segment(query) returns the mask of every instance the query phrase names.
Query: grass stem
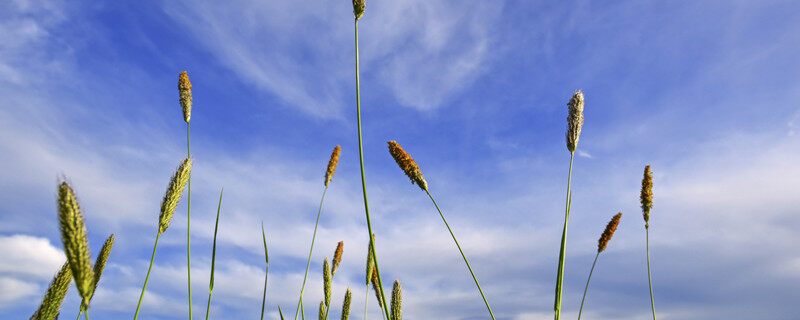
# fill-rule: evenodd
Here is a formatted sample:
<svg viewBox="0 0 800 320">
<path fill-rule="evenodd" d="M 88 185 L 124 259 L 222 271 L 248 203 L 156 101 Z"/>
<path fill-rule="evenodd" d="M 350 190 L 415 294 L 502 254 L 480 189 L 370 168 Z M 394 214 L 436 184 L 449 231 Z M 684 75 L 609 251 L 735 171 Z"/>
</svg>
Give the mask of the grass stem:
<svg viewBox="0 0 800 320">
<path fill-rule="evenodd" d="M 191 277 L 191 238 L 190 234 L 191 226 L 191 176 L 190 176 L 187 183 L 187 268 L 189 309 L 189 319 L 192 320 L 192 300 Z M 187 158 L 191 158 L 190 145 L 190 125 L 187 121 Z"/>
<path fill-rule="evenodd" d="M 654 302 L 652 286 L 651 272 L 650 265 L 649 242 L 649 226 L 646 226 L 646 251 L 647 259 L 648 277 L 648 281 L 650 293 L 651 308 L 653 317 L 653 320 L 656 320 L 656 316 L 654 306 Z"/>
<path fill-rule="evenodd" d="M 263 320 L 264 316 L 266 296 L 267 286 L 269 263 L 267 244 L 264 230 L 263 221 L 262 222 L 262 237 L 264 248 L 266 263 L 266 270 L 265 275 L 264 288 L 262 297 L 261 320 Z M 281 310 L 281 317 L 283 320 L 282 312 Z"/>
<path fill-rule="evenodd" d="M 300 313 L 303 299 L 304 289 L 306 283 L 309 270 L 310 266 L 311 258 L 313 251 L 316 235 L 318 228 L 321 212 L 325 196 L 328 188 L 327 185 L 324 189 L 320 203 L 318 213 L 315 224 L 314 232 L 313 232 L 311 245 L 308 256 L 307 264 L 306 268 L 303 282 L 301 286 L 300 296 L 295 316 L 295 320 L 297 320 L 298 314 Z"/>
<path fill-rule="evenodd" d="M 582 308 L 583 308 L 586 295 L 591 277 L 600 253 L 601 252 L 598 252 L 595 258 L 591 268 L 590 271 L 585 288 L 581 302 L 581 303 L 578 316 L 578 320 L 580 320 L 582 312 Z"/>
<path fill-rule="evenodd" d="M 563 282 L 563 276 L 565 261 L 566 242 L 567 234 L 567 228 L 570 214 L 571 204 L 571 178 L 574 156 L 574 152 L 570 152 L 570 161 L 568 177 L 567 200 L 566 199 L 565 219 L 562 234 L 557 277 L 554 306 L 555 316 L 554 320 L 559 320 L 560 316 L 563 287 L 562 289 Z"/>
<path fill-rule="evenodd" d="M 138 319 L 139 312 L 146 289 L 148 283 L 154 260 L 159 239 L 161 233 L 159 232 L 156 237 L 154 246 L 149 266 L 147 273 L 140 296 L 135 314 L 134 320 Z"/>
<path fill-rule="evenodd" d="M 374 265 L 377 275 L 378 284 L 382 301 L 386 301 L 379 268 L 379 265 L 376 251 L 378 250 L 374 246 L 372 238 L 372 229 L 369 211 L 365 175 L 363 155 L 362 127 L 361 122 L 360 93 L 360 75 L 358 33 L 358 20 L 356 19 L 354 23 L 355 35 L 355 49 L 356 71 L 356 87 L 357 109 L 358 140 L 359 144 L 359 152 L 360 168 L 362 184 L 362 190 L 364 201 L 366 218 L 368 230 L 368 237 L 373 248 L 372 255 L 373 255 Z M 382 306 L 386 319 L 390 318 L 388 309 L 384 302 Z"/>
<path fill-rule="evenodd" d="M 480 293 L 483 300 L 492 319 L 494 320 L 495 318 L 488 302 L 476 277 L 470 265 L 468 260 L 458 242 L 452 230 L 444 216 L 438 205 L 428 190 L 426 192 L 432 201 L 440 215 L 448 230 L 464 260 L 471 275 Z"/>
</svg>

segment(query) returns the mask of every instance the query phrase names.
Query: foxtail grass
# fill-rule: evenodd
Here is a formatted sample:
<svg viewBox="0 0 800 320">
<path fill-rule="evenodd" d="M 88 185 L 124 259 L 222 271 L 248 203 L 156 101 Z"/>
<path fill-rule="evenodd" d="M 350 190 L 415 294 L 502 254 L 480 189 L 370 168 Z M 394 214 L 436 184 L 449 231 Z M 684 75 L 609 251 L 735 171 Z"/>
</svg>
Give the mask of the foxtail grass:
<svg viewBox="0 0 800 320">
<path fill-rule="evenodd" d="M 566 140 L 567 149 L 570 153 L 570 160 L 568 178 L 566 207 L 565 212 L 565 217 L 562 234 L 557 275 L 555 293 L 554 306 L 555 320 L 559 320 L 561 309 L 563 287 L 563 278 L 565 261 L 567 230 L 570 213 L 572 196 L 571 185 L 572 172 L 574 157 L 584 120 L 584 96 L 581 90 L 577 90 L 568 103 L 568 110 Z"/>
<path fill-rule="evenodd" d="M 337 247 L 334 253 L 334 257 L 332 261 L 332 265 L 331 274 L 335 276 L 337 269 L 341 262 L 343 251 L 343 241 L 340 241 L 337 245 Z"/>
<path fill-rule="evenodd" d="M 348 287 L 346 291 L 345 296 L 343 302 L 342 309 L 341 320 L 348 320 L 349 318 L 350 310 L 352 295 L 351 289 Z"/>
<path fill-rule="evenodd" d="M 302 310 L 302 305 L 304 290 L 306 284 L 315 242 L 317 231 L 324 201 L 328 188 L 337 167 L 340 155 L 341 147 L 337 145 L 333 151 L 326 170 L 324 182 L 324 188 L 317 215 L 310 248 L 307 260 L 307 264 L 302 285 L 301 286 L 300 295 L 294 320 L 298 320 L 297 319 Z"/>
<path fill-rule="evenodd" d="M 613 236 L 619 224 L 622 214 L 621 212 L 612 217 L 612 218 L 608 223 L 602 234 L 598 241 L 598 249 L 591 268 L 590 271 L 582 298 L 578 316 L 578 320 L 580 320 L 586 296 L 591 278 L 600 253 L 605 250 L 609 242 Z"/>
<path fill-rule="evenodd" d="M 402 288 L 399 280 L 395 280 L 393 287 L 391 302 L 391 320 L 401 320 L 402 318 L 401 308 L 402 308 L 401 298 L 402 294 Z"/>
<path fill-rule="evenodd" d="M 370 242 L 374 241 L 372 237 L 373 233 L 371 223 L 367 193 L 364 165 L 362 130 L 360 92 L 360 76 L 358 24 L 359 19 L 363 17 L 365 10 L 365 0 L 353 0 L 354 16 L 354 32 L 356 84 L 357 119 L 359 154 L 359 161 L 362 185 L 362 192 L 363 196 L 368 235 Z M 377 281 L 376 285 L 379 289 L 380 300 L 385 300 L 376 251 L 373 247 L 372 253 Z M 389 311 L 385 304 L 382 304 L 381 307 L 386 318 L 389 319 Z"/>
<path fill-rule="evenodd" d="M 650 261 L 649 238 L 649 222 L 650 214 L 653 204 L 653 180 L 650 165 L 646 165 L 644 169 L 640 198 L 643 215 L 645 221 L 646 237 L 646 253 L 648 273 L 648 282 L 650 294 L 651 307 L 653 319 L 656 320 L 656 315 L 654 305 L 654 299 L 653 294 Z"/>
<path fill-rule="evenodd" d="M 267 244 L 266 238 L 264 230 L 263 220 L 261 225 L 262 233 L 262 237 L 264 249 L 266 264 L 265 277 L 263 293 L 262 297 L 261 320 L 263 320 L 264 316 L 266 299 L 267 285 L 269 266 L 269 260 Z M 281 319 L 283 319 L 282 310 L 281 313 Z"/>
<path fill-rule="evenodd" d="M 192 162 L 192 158 L 185 158 L 170 180 L 166 193 L 162 201 L 158 224 L 158 231 L 156 236 L 152 254 L 146 277 L 141 292 L 134 317 L 134 320 L 138 319 L 139 314 L 142 302 L 147 286 L 155 257 L 160 235 L 166 231 L 169 226 L 176 207 L 180 200 L 189 179 L 191 172 Z"/>
<path fill-rule="evenodd" d="M 186 126 L 187 137 L 186 141 L 187 145 L 187 158 L 191 158 L 190 143 L 190 125 L 191 111 L 193 104 L 191 89 L 192 86 L 186 71 L 179 72 L 179 81 L 178 86 L 181 105 Z M 188 289 L 189 311 L 189 319 L 192 320 L 192 300 L 191 277 L 191 176 L 188 180 L 187 201 L 187 279 Z"/>
<path fill-rule="evenodd" d="M 75 281 L 77 290 L 82 299 L 81 305 L 81 309 L 88 320 L 88 310 L 93 288 L 94 278 L 94 272 L 90 259 L 91 256 L 88 245 L 88 238 L 84 219 L 82 215 L 78 200 L 72 188 L 66 181 L 62 181 L 59 186 L 58 191 L 58 196 L 59 220 L 63 246 L 68 260 L 73 278 Z"/>
<path fill-rule="evenodd" d="M 216 218 L 215 226 L 213 243 L 212 248 L 212 260 L 210 273 L 209 292 L 208 300 L 207 305 L 206 315 L 205 319 L 208 320 L 210 311 L 211 298 L 214 287 L 215 262 L 217 238 L 222 199 L 224 190 L 225 188 L 221 189 Z"/>
<path fill-rule="evenodd" d="M 100 253 L 97 258 L 93 268 L 94 272 L 93 286 L 91 291 L 90 302 L 93 297 L 109 257 L 116 237 L 112 233 L 107 239 L 101 249 Z M 80 310 L 78 315 L 76 319 L 80 319 L 83 310 Z"/>
<path fill-rule="evenodd" d="M 436 208 L 439 214 L 456 245 L 473 279 L 478 290 L 492 319 L 495 319 L 491 308 L 470 264 L 453 231 L 428 188 L 428 184 L 415 160 L 404 150 L 400 144 L 395 141 L 389 141 L 387 142 L 390 153 L 398 165 L 410 179 L 412 183 L 417 185 L 421 190 L 425 191 Z"/>
<path fill-rule="evenodd" d="M 51 282 L 39 307 L 30 319 L 33 320 L 52 320 L 58 318 L 62 303 L 68 291 L 72 281 L 72 274 L 69 262 L 65 262 L 60 269 Z"/>
</svg>

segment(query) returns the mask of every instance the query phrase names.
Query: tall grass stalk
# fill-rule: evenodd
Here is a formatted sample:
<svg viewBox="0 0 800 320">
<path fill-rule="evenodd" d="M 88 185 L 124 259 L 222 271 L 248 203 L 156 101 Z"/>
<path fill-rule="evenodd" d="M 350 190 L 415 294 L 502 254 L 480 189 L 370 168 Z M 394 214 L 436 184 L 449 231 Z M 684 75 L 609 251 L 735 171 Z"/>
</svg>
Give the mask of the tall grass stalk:
<svg viewBox="0 0 800 320">
<path fill-rule="evenodd" d="M 364 7 L 364 0 L 353 0 L 355 17 L 354 26 L 355 50 L 356 74 L 356 87 L 357 109 L 357 119 L 360 169 L 362 185 L 362 192 L 364 201 L 368 235 L 371 244 L 373 242 L 372 237 L 373 232 L 372 229 L 368 201 L 365 176 L 363 153 L 362 124 L 361 117 L 360 92 L 360 73 L 358 35 L 358 20 L 363 15 Z M 377 274 L 377 284 L 380 290 L 380 294 L 383 301 L 386 301 L 380 274 L 378 261 L 377 257 L 376 248 L 373 247 L 372 253 L 374 262 L 374 266 Z M 388 307 L 384 303 L 381 307 L 387 319 L 390 317 Z"/>
<path fill-rule="evenodd" d="M 309 251 L 306 268 L 302 285 L 301 286 L 300 295 L 295 316 L 295 320 L 297 320 L 298 316 L 302 309 L 302 304 L 305 285 L 306 284 L 312 255 L 315 242 L 316 235 L 324 201 L 328 186 L 325 186 L 320 203 L 317 216 L 316 218 L 315 227 L 313 232 L 311 245 Z"/>
<path fill-rule="evenodd" d="M 580 320 L 586 296 L 591 278 L 600 253 L 604 251 L 614 234 L 620 222 L 622 214 L 621 212 L 612 217 L 612 218 L 607 225 L 598 241 L 598 250 L 591 268 L 590 271 L 582 298 L 578 316 L 578 320 Z"/>
<path fill-rule="evenodd" d="M 653 204 L 653 179 L 650 165 L 646 165 L 644 169 L 641 192 L 640 195 L 641 206 L 645 222 L 646 236 L 646 252 L 648 275 L 648 280 L 650 295 L 651 307 L 653 319 L 656 320 L 656 316 L 655 312 L 654 303 L 650 262 L 649 239 L 649 222 L 650 214 Z"/>
<path fill-rule="evenodd" d="M 211 298 L 214 286 L 215 263 L 216 249 L 217 236 L 218 232 L 219 219 L 221 210 L 221 206 L 224 189 L 223 187 L 221 190 L 216 218 L 215 226 L 213 243 L 212 248 L 212 261 L 210 274 L 209 293 L 207 305 L 206 315 L 205 319 L 208 320 L 209 317 Z"/>
<path fill-rule="evenodd" d="M 178 86 L 181 105 L 185 122 L 186 122 L 187 144 L 187 158 L 191 158 L 190 145 L 190 121 L 191 111 L 193 104 L 193 100 L 191 90 L 192 86 L 186 71 L 179 72 L 179 81 Z M 192 320 L 192 300 L 191 277 L 191 191 L 191 177 L 189 177 L 187 195 L 187 276 L 189 307 L 189 319 Z"/>
<path fill-rule="evenodd" d="M 263 221 L 262 222 L 261 228 L 262 230 L 262 237 L 264 249 L 266 264 L 265 278 L 262 298 L 261 319 L 262 320 L 264 316 L 266 296 L 267 286 L 269 263 L 268 251 L 266 238 L 264 230 Z M 283 320 L 282 312 L 281 312 L 281 317 Z"/>
<path fill-rule="evenodd" d="M 478 280 L 475 275 L 465 254 L 459 244 L 452 230 L 443 214 L 438 205 L 428 190 L 425 190 L 427 194 L 435 206 L 457 247 L 472 277 L 490 315 L 492 319 L 495 319 L 491 308 L 480 285 Z"/>
<path fill-rule="evenodd" d="M 593 272 L 594 269 L 599 256 L 600 251 L 599 253 L 598 251 L 595 257 L 594 261 L 590 270 L 590 271 L 582 298 L 578 316 L 578 320 L 580 320 L 585 300 L 586 294 L 588 290 L 588 288 Z"/>
</svg>

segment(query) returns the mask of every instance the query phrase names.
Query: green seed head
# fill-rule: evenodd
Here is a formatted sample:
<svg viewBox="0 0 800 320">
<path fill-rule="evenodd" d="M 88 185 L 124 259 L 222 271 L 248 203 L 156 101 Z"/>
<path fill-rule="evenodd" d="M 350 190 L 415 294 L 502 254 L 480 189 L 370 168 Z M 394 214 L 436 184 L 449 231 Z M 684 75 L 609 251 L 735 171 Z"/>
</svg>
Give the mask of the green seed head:
<svg viewBox="0 0 800 320">
<path fill-rule="evenodd" d="M 343 305 L 341 320 L 347 320 L 349 319 L 351 300 L 352 296 L 351 289 L 348 287 L 344 298 Z"/>
<path fill-rule="evenodd" d="M 330 266 L 327 258 L 325 258 L 323 265 L 323 282 L 324 298 L 325 306 L 330 306 L 331 294 L 332 289 L 331 286 L 332 276 Z"/>
<path fill-rule="evenodd" d="M 391 320 L 402 320 L 401 307 L 401 302 L 402 288 L 399 280 L 395 280 L 392 293 L 391 304 Z"/>
<path fill-rule="evenodd" d="M 159 219 L 159 234 L 160 234 L 166 231 L 174 214 L 174 211 L 181 198 L 184 189 L 191 175 L 192 159 L 190 158 L 185 158 L 172 177 L 169 183 L 168 188 L 162 201 Z"/>
<path fill-rule="evenodd" d="M 356 21 L 360 19 L 363 15 L 365 10 L 365 0 L 353 0 L 352 3 L 353 3 L 354 13 Z"/>
<path fill-rule="evenodd" d="M 373 257 L 373 245 L 375 237 L 373 233 L 372 238 L 372 242 L 368 244 L 368 252 L 366 268 L 366 285 L 369 285 L 373 277 L 374 264 Z"/>
<path fill-rule="evenodd" d="M 642 182 L 641 194 L 640 195 L 641 206 L 643 213 L 643 217 L 646 223 L 646 227 L 649 227 L 650 212 L 653 205 L 653 179 L 652 174 L 650 169 L 650 165 L 645 166 Z"/>
<path fill-rule="evenodd" d="M 318 318 L 320 320 L 325 320 L 326 316 L 326 309 L 325 304 L 322 300 L 320 303 Z"/>
<path fill-rule="evenodd" d="M 67 261 L 53 279 L 45 295 L 39 308 L 30 319 L 33 320 L 52 320 L 57 318 L 61 305 L 70 286 L 72 280 L 72 276 L 69 263 Z"/>
<path fill-rule="evenodd" d="M 107 239 L 102 247 L 94 265 L 94 279 L 92 291 L 92 297 L 95 292 L 111 252 L 114 243 L 115 237 L 112 233 Z"/>
<path fill-rule="evenodd" d="M 59 219 L 63 245 L 78 292 L 83 299 L 84 304 L 88 304 L 93 286 L 94 278 L 92 266 L 90 260 L 90 254 L 88 246 L 87 234 L 84 220 L 82 216 L 78 201 L 71 187 L 67 182 L 63 181 L 59 186 L 59 196 L 58 200 L 59 214 Z"/>
</svg>

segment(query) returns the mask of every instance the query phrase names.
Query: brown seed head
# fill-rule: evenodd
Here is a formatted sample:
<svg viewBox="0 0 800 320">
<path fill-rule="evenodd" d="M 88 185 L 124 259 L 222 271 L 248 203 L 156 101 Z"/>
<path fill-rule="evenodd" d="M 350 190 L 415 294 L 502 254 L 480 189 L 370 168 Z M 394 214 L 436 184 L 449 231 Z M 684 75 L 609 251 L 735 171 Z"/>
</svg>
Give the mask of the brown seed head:
<svg viewBox="0 0 800 320">
<path fill-rule="evenodd" d="M 391 301 L 391 320 L 402 320 L 401 305 L 401 294 L 402 288 L 399 280 L 395 280 L 394 282 Z"/>
<path fill-rule="evenodd" d="M 92 298 L 97 287 L 111 252 L 114 243 L 115 237 L 112 233 L 107 239 L 102 247 L 94 265 L 94 278 L 92 292 Z"/>
<path fill-rule="evenodd" d="M 621 212 L 612 217 L 612 218 L 608 223 L 606 227 L 598 241 L 598 253 L 604 251 L 615 232 L 619 224 L 622 214 Z"/>
<path fill-rule="evenodd" d="M 568 126 L 566 136 L 567 146 L 570 153 L 575 152 L 579 139 L 584 121 L 584 96 L 581 90 L 577 90 L 568 103 L 569 111 L 567 119 Z"/>
<path fill-rule="evenodd" d="M 401 145 L 395 141 L 389 141 L 387 142 L 390 153 L 399 166 L 410 179 L 412 183 L 416 183 L 422 190 L 427 191 L 428 187 L 427 183 L 419 167 L 414 160 L 408 153 L 404 151 Z"/>
<path fill-rule="evenodd" d="M 335 173 L 336 168 L 338 164 L 341 148 L 338 144 L 332 152 L 326 172 L 324 185 L 327 187 Z"/>
<path fill-rule="evenodd" d="M 83 299 L 83 303 L 87 304 L 91 296 L 91 292 L 93 285 L 94 277 L 91 263 L 85 224 L 80 208 L 79 203 L 70 185 L 64 180 L 59 186 L 59 196 L 58 200 L 59 214 L 59 219 L 63 245 L 78 292 Z"/>
<path fill-rule="evenodd" d="M 652 174 L 650 169 L 650 165 L 646 165 L 644 169 L 640 198 L 643 217 L 646 223 L 646 228 L 649 227 L 650 212 L 653 205 L 653 179 Z"/>
<path fill-rule="evenodd" d="M 372 286 L 376 296 L 380 308 L 383 308 L 385 304 L 381 296 L 380 289 L 378 283 L 378 276 L 377 269 L 373 269 L 371 280 Z"/>
<path fill-rule="evenodd" d="M 341 261 L 343 252 L 343 241 L 340 241 L 338 244 L 334 254 L 334 258 L 333 259 L 331 272 L 332 276 L 335 275 L 337 269 Z"/>
<path fill-rule="evenodd" d="M 186 71 L 181 71 L 179 74 L 179 81 L 178 85 L 179 93 L 180 98 L 179 99 L 183 112 L 185 122 L 189 123 L 191 115 L 192 103 L 192 95 L 191 90 L 192 86 Z"/>
<path fill-rule="evenodd" d="M 360 19 L 363 15 L 365 10 L 365 0 L 353 0 L 352 3 L 353 3 L 353 7 L 355 18 L 356 21 Z"/>
<path fill-rule="evenodd" d="M 160 234 L 166 231 L 169 225 L 175 209 L 181 198 L 182 194 L 191 174 L 192 160 L 191 158 L 185 158 L 172 177 L 169 183 L 168 188 L 162 201 L 159 219 L 159 234 Z"/>
<path fill-rule="evenodd" d="M 33 320 L 51 320 L 57 318 L 61 305 L 70 286 L 72 281 L 72 276 L 69 263 L 67 261 L 53 279 L 43 299 L 39 308 L 30 319 Z"/>
</svg>

